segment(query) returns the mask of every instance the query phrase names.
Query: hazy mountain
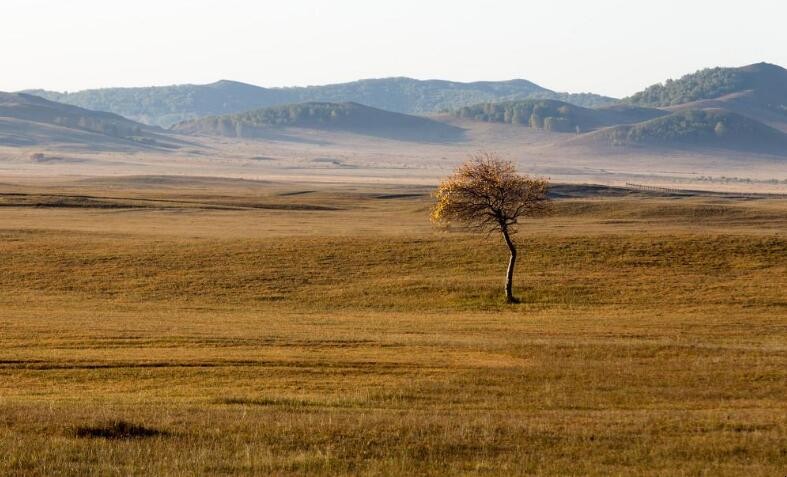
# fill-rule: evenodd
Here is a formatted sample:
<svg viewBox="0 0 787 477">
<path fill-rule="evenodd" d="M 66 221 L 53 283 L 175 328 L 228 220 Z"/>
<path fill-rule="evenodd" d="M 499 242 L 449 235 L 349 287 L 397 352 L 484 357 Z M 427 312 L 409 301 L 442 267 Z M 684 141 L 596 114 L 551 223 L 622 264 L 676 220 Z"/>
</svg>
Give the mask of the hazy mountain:
<svg viewBox="0 0 787 477">
<path fill-rule="evenodd" d="M 75 106 L 58 103 L 28 94 L 0 92 L 0 144 L 4 145 L 19 146 L 69 142 L 84 145 L 112 143 L 145 147 L 172 147 L 178 142 L 160 135 L 162 131 L 157 128 L 138 123 L 112 113 L 92 111 Z"/>
<path fill-rule="evenodd" d="M 747 117 L 730 111 L 718 109 L 680 111 L 666 116 L 635 124 L 614 126 L 583 135 L 571 141 L 575 144 L 597 144 L 622 147 L 629 146 L 648 146 L 680 148 L 692 147 L 727 149 L 775 154 L 783 156 L 787 155 L 787 134 Z"/>
<path fill-rule="evenodd" d="M 511 101 L 499 103 L 484 103 L 460 108 L 453 113 L 457 117 L 479 121 L 505 123 L 526 126 L 556 132 L 584 132 L 609 125 L 634 123 L 670 114 L 662 110 L 628 105 L 616 105 L 595 109 L 586 108 L 555 100 L 543 100 L 530 99 L 518 101 Z"/>
<path fill-rule="evenodd" d="M 443 111 L 477 103 L 531 98 L 556 99 L 583 106 L 606 105 L 616 103 L 614 99 L 589 93 L 577 94 L 559 93 L 544 88 L 526 80 L 496 81 L 465 83 L 437 80 L 418 80 L 407 78 L 384 78 L 363 80 L 333 85 L 284 88 L 265 88 L 226 80 L 206 85 L 186 85 L 139 88 L 112 88 L 66 93 L 37 90 L 27 92 L 52 100 L 95 110 L 108 111 L 145 123 L 167 127 L 180 121 L 208 116 L 237 113 L 263 107 L 308 102 L 354 102 L 395 112 L 411 114 Z"/>
<path fill-rule="evenodd" d="M 447 141 L 460 139 L 463 133 L 462 129 L 422 117 L 386 111 L 350 102 L 343 103 L 311 102 L 298 104 L 270 107 L 233 115 L 215 116 L 182 122 L 172 127 L 174 131 L 190 134 L 201 134 L 249 138 L 273 138 L 282 131 L 288 128 L 298 128 L 348 132 L 366 135 L 413 141 Z"/>
<path fill-rule="evenodd" d="M 668 80 L 662 84 L 654 85 L 624 100 L 639 105 L 663 107 L 673 111 L 713 108 L 723 108 L 762 122 L 787 133 L 787 70 L 779 66 L 765 63 L 759 63 L 739 68 L 715 68 L 702 70 L 685 76 L 677 80 Z"/>
</svg>

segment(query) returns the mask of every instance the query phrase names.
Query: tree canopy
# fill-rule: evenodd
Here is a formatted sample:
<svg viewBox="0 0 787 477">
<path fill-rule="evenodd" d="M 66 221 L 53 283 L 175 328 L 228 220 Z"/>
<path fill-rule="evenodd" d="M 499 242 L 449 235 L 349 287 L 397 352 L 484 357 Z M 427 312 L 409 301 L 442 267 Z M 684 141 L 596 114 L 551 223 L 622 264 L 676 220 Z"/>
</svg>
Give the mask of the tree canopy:
<svg viewBox="0 0 787 477">
<path fill-rule="evenodd" d="M 520 125 L 557 132 L 574 132 L 578 127 L 581 131 L 596 125 L 592 118 L 592 112 L 560 101 L 552 100 L 524 100 L 498 103 L 484 103 L 460 108 L 453 113 L 458 117 L 488 122 L 495 122 Z"/>
<path fill-rule="evenodd" d="M 509 233 L 516 233 L 516 226 L 521 218 L 543 215 L 548 209 L 548 201 L 547 196 L 548 182 L 543 179 L 517 174 L 515 165 L 511 162 L 499 159 L 494 153 L 480 153 L 472 156 L 470 161 L 460 166 L 453 175 L 441 182 L 435 194 L 436 204 L 432 211 L 432 220 L 437 223 L 459 222 L 482 231 L 493 231 L 505 228 Z"/>
</svg>

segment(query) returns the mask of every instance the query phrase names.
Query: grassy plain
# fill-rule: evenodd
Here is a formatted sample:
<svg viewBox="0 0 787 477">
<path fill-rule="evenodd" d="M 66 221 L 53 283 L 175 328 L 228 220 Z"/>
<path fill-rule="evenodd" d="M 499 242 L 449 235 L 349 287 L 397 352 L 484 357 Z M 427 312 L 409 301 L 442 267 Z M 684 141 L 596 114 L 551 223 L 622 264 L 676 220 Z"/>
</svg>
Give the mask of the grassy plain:
<svg viewBox="0 0 787 477">
<path fill-rule="evenodd" d="M 422 187 L 268 183 L 245 181 L 137 177 L 64 183 L 0 184 L 0 474 L 19 475 L 335 475 L 783 475 L 787 461 L 787 200 L 604 194 L 560 199 L 553 217 L 528 223 L 517 236 L 523 253 L 514 284 L 523 304 L 504 305 L 501 294 L 507 252 L 498 238 L 436 230 L 427 222 L 428 190 Z"/>
</svg>

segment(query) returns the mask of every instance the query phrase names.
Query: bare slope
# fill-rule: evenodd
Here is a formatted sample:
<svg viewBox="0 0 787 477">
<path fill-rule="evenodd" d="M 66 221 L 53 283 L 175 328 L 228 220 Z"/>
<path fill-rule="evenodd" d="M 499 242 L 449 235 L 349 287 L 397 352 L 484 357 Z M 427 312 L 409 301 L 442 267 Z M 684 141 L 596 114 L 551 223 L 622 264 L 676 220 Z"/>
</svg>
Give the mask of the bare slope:
<svg viewBox="0 0 787 477">
<path fill-rule="evenodd" d="M 87 148 L 111 145 L 122 148 L 129 147 L 175 147 L 178 141 L 163 135 L 164 131 L 126 119 L 115 114 L 90 110 L 51 101 L 36 96 L 20 93 L 0 93 L 0 144 L 7 146 L 19 146 L 48 145 L 64 143 L 80 144 Z"/>
</svg>

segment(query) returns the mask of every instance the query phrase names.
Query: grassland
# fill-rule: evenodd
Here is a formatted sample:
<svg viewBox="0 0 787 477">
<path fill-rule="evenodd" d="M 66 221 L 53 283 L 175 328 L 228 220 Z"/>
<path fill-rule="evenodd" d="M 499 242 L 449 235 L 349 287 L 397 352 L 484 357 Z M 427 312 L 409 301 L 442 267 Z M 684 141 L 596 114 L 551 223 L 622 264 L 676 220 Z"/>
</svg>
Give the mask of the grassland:
<svg viewBox="0 0 787 477">
<path fill-rule="evenodd" d="M 557 202 L 555 216 L 521 228 L 522 257 L 514 284 L 523 304 L 505 305 L 501 297 L 506 248 L 495 238 L 434 229 L 427 221 L 428 190 L 421 188 L 134 178 L 41 185 L 0 185 L 0 474 L 19 475 L 307 475 L 783 475 L 787 462 L 787 202 L 783 200 L 642 196 L 571 198 Z"/>
</svg>

